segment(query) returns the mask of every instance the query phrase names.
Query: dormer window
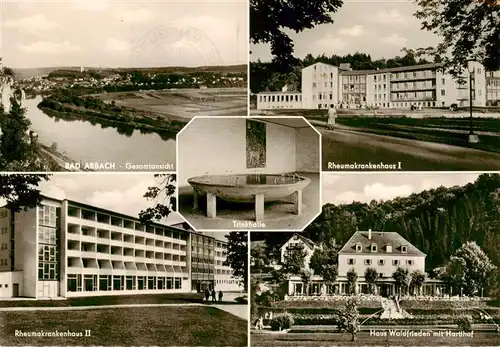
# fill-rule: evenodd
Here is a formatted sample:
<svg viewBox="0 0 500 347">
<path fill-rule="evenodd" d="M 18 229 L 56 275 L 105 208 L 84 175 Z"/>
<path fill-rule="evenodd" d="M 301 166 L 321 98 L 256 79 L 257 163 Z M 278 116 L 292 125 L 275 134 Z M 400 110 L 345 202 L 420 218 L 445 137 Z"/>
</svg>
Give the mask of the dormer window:
<svg viewBox="0 0 500 347">
<path fill-rule="evenodd" d="M 386 247 L 386 252 L 388 253 L 392 253 L 392 246 L 391 244 L 387 244 Z"/>
<path fill-rule="evenodd" d="M 356 244 L 356 252 L 360 252 L 362 251 L 362 247 L 361 243 L 357 243 L 359 244 Z"/>
<path fill-rule="evenodd" d="M 402 246 L 401 247 L 401 252 L 403 253 L 407 253 L 407 247 L 408 246 L 404 245 Z"/>
<path fill-rule="evenodd" d="M 377 244 L 373 243 L 374 244 L 371 244 L 370 248 L 371 252 L 377 252 Z"/>
</svg>

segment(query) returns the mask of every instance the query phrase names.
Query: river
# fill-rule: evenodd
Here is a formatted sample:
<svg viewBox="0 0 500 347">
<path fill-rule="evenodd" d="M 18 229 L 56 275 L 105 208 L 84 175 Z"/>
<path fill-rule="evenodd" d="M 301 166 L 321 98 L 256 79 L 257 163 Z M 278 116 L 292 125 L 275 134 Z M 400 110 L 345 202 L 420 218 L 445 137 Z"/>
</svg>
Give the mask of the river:
<svg viewBox="0 0 500 347">
<path fill-rule="evenodd" d="M 32 123 L 31 129 L 39 135 L 39 142 L 47 146 L 52 146 L 54 142 L 58 152 L 83 165 L 93 163 L 114 163 L 114 171 L 130 171 L 130 165 L 171 165 L 170 170 L 175 170 L 176 162 L 176 148 L 175 139 L 164 140 L 156 133 L 143 134 L 140 130 L 128 128 L 117 129 L 116 127 L 106 126 L 93 122 L 78 120 L 71 121 L 50 117 L 37 107 L 42 98 L 38 96 L 34 99 L 27 99 L 22 107 L 27 109 L 26 116 Z M 155 171 L 154 167 L 148 170 L 143 171 Z M 156 171 L 164 171 L 157 168 Z"/>
</svg>

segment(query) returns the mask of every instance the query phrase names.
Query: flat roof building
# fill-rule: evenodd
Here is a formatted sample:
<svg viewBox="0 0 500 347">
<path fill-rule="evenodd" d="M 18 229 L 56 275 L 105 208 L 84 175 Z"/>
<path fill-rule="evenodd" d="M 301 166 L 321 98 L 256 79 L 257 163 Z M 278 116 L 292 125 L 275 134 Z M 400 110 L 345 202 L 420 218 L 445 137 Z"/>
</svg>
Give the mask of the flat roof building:
<svg viewBox="0 0 500 347">
<path fill-rule="evenodd" d="M 483 66 L 477 62 L 470 62 L 471 74 L 466 70 L 462 77 L 455 79 L 448 73 L 443 72 L 443 64 L 439 63 L 422 64 L 409 66 L 372 70 L 352 70 L 348 64 L 343 64 L 339 69 L 335 66 L 319 62 L 302 69 L 301 80 L 301 93 L 295 92 L 293 98 L 286 96 L 287 92 L 266 92 L 257 94 L 257 109 L 293 108 L 298 109 L 325 109 L 333 107 L 358 108 L 367 106 L 380 108 L 441 107 L 448 107 L 454 104 L 461 106 L 468 106 L 470 96 L 469 87 L 472 83 L 472 106 L 482 107 L 491 104 L 497 99 L 496 77 L 488 77 L 488 90 L 486 72 Z"/>
<path fill-rule="evenodd" d="M 220 249 L 227 247 L 226 243 L 209 236 L 193 232 L 186 225 L 180 224 L 169 226 L 159 223 L 142 224 L 137 218 L 71 200 L 61 200 L 44 197 L 41 206 L 26 211 L 14 212 L 4 207 L 0 209 L 0 297 L 21 297 L 44 298 L 154 293 L 190 292 L 207 286 L 224 291 L 240 291 L 238 280 L 232 277 L 232 269 L 222 265 L 226 254 Z M 220 256 L 215 258 L 218 251 Z"/>
</svg>

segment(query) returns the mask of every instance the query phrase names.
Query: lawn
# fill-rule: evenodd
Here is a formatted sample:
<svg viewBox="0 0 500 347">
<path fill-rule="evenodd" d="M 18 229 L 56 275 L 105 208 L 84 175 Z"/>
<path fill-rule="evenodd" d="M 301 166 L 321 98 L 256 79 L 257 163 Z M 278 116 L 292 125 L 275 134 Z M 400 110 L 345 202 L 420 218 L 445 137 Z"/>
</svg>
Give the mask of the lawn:
<svg viewBox="0 0 500 347">
<path fill-rule="evenodd" d="M 134 304 L 171 304 L 194 303 L 202 303 L 201 294 L 193 293 L 180 293 L 176 294 L 153 294 L 131 295 L 100 296 L 98 297 L 89 297 L 69 298 L 65 300 L 8 300 L 0 301 L 0 307 L 50 307 L 54 306 L 58 307 L 79 306 L 119 305 Z"/>
<path fill-rule="evenodd" d="M 124 308 L 87 310 L 81 311 L 34 311 L 0 312 L 0 346 L 27 345 L 35 346 L 50 345 L 114 345 L 199 346 L 247 346 L 247 321 L 215 308 L 199 306 L 194 307 Z M 85 334 L 86 329 L 90 330 L 91 337 L 45 337 L 41 336 L 29 337 L 20 337 L 15 335 L 16 330 L 24 332 L 68 332 Z"/>
<path fill-rule="evenodd" d="M 346 333 L 340 334 L 315 333 L 293 334 L 274 334 L 252 333 L 250 337 L 252 347 L 265 347 L 269 346 L 278 347 L 298 346 L 303 347 L 319 347 L 326 346 L 330 347 L 337 346 L 436 346 L 440 345 L 467 346 L 497 346 L 500 337 L 499 333 L 475 332 L 472 338 L 468 337 L 417 337 L 419 338 L 411 337 L 380 337 L 370 336 L 368 330 L 358 333 L 355 343 L 351 341 L 351 335 Z"/>
</svg>

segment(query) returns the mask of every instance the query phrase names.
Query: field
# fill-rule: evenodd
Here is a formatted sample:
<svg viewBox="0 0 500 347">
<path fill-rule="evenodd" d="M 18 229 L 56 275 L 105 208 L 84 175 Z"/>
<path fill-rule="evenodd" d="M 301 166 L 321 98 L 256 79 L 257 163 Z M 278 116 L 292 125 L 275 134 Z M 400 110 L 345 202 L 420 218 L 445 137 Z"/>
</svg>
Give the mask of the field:
<svg viewBox="0 0 500 347">
<path fill-rule="evenodd" d="M 157 116 L 171 120 L 184 121 L 188 121 L 195 116 L 245 116 L 247 113 L 247 90 L 244 88 L 208 88 L 206 89 L 184 89 L 130 92 L 107 93 L 92 95 L 103 101 L 111 103 L 113 101 L 119 106 L 131 108 L 141 111 L 151 112 Z"/>
<path fill-rule="evenodd" d="M 0 346 L 28 345 L 33 346 L 58 345 L 97 345 L 188 346 L 247 346 L 247 322 L 228 313 L 212 307 L 175 307 L 139 308 L 132 308 L 99 309 L 80 311 L 50 311 L 0 312 Z M 81 333 L 85 335 L 85 330 L 90 330 L 91 336 L 67 336 L 62 337 L 36 336 L 28 337 L 16 336 L 16 330 L 23 332 L 62 332 Z"/>
</svg>

